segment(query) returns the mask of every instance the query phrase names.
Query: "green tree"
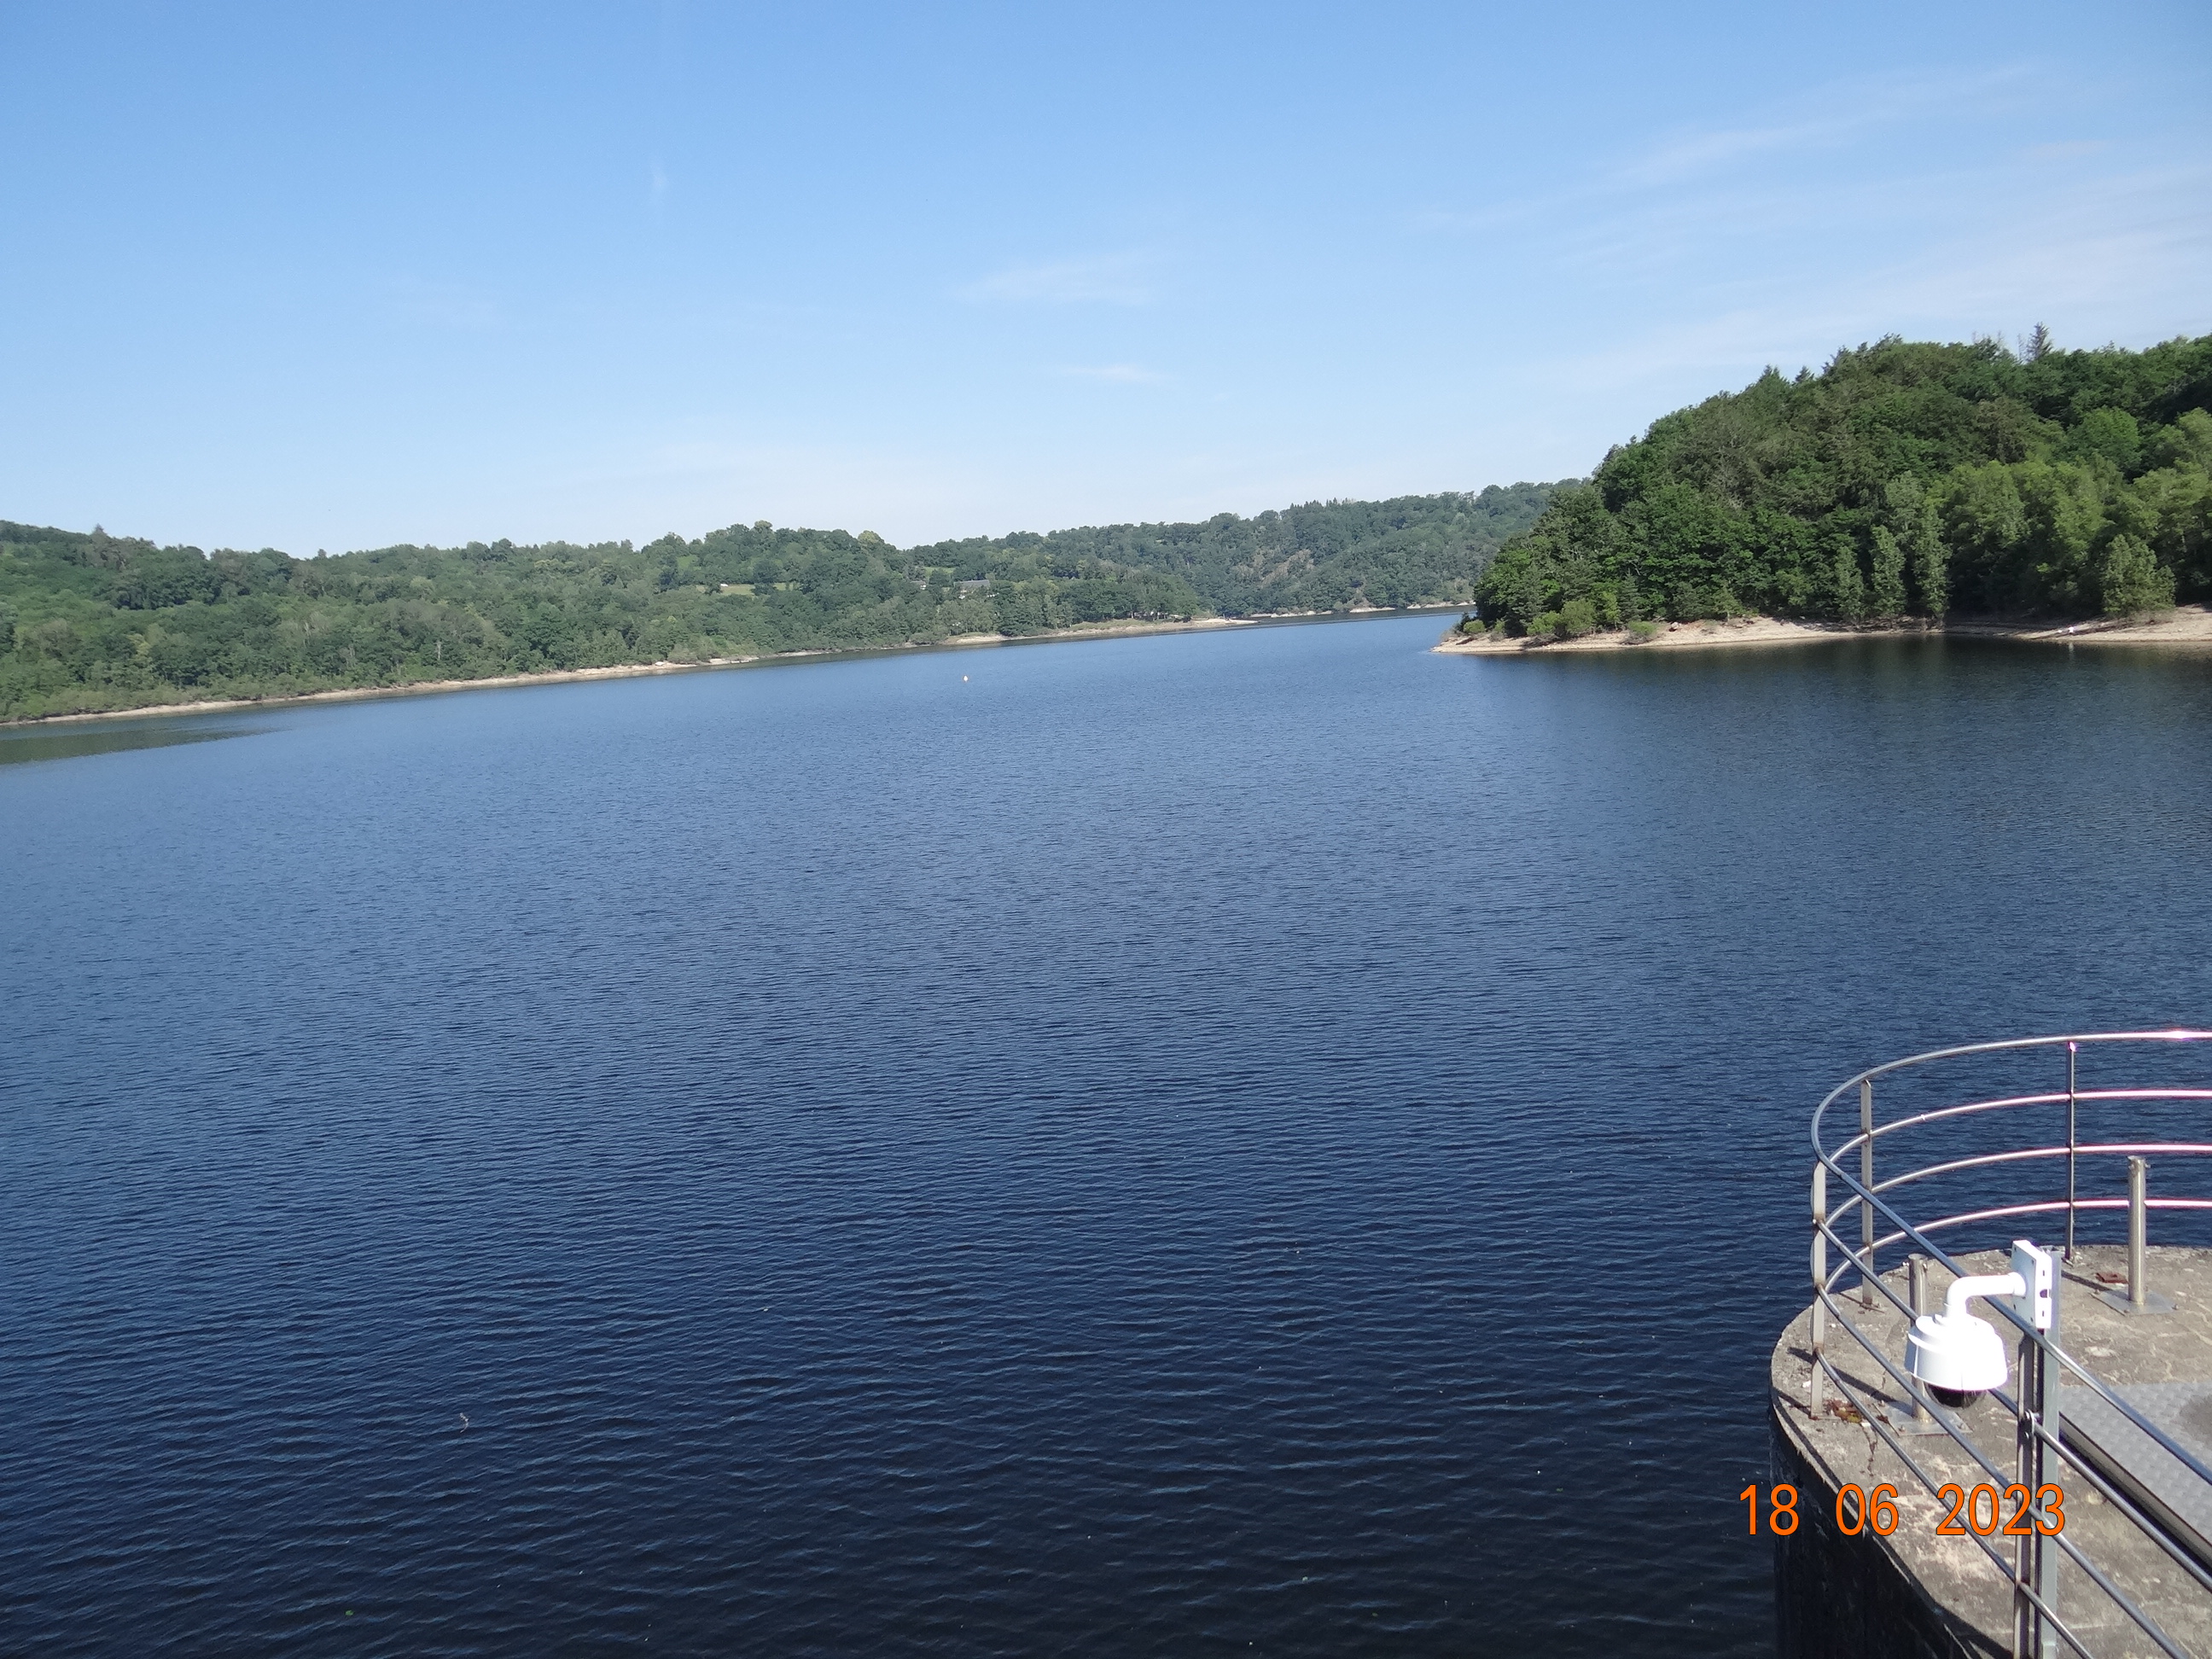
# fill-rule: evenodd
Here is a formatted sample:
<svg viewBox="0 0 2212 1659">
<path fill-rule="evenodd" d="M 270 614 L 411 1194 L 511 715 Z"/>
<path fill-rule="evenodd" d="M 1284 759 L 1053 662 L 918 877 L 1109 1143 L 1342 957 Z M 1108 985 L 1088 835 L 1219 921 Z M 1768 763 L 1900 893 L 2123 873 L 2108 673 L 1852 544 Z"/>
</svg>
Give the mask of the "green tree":
<svg viewBox="0 0 2212 1659">
<path fill-rule="evenodd" d="M 1556 631 L 1561 639 L 1582 637 L 1597 630 L 1599 623 L 1596 608 L 1588 598 L 1578 598 L 1566 602 L 1560 610 Z"/>
<path fill-rule="evenodd" d="M 2154 470 L 2188 466 L 2212 471 L 2212 414 L 2200 408 L 2184 410 L 2172 424 L 2154 429 L 2146 443 L 2143 454 L 2148 467 Z"/>
<path fill-rule="evenodd" d="M 2167 608 L 2174 603 L 2175 586 L 2173 574 L 2160 566 L 2148 544 L 2124 532 L 2113 538 L 2104 551 L 2098 572 L 2103 612 L 2111 617 L 2127 617 Z"/>
<path fill-rule="evenodd" d="M 1838 353 L 1818 374 L 1765 373 L 1746 388 L 1668 415 L 1607 455 L 1585 492 L 1563 490 L 1528 533 L 1508 539 L 1478 588 L 1483 615 L 1525 629 L 1573 598 L 1615 594 L 1623 615 L 1663 611 L 1680 618 L 1749 610 L 1787 616 L 1974 612 L 2084 614 L 2098 605 L 2096 562 L 2131 482 L 2162 470 L 2197 470 L 2200 441 L 2212 449 L 2212 336 L 2170 341 L 2145 350 L 2062 351 L 2044 330 L 2016 356 L 1991 340 L 1948 346 L 1890 337 Z M 2169 563 L 2185 592 L 2212 578 L 2188 556 Z M 2142 493 L 2148 498 L 2195 499 L 2170 479 Z"/>
<path fill-rule="evenodd" d="M 1887 482 L 1884 494 L 1886 526 L 1893 533 L 1904 554 L 1914 609 L 1921 615 L 1941 619 L 1948 605 L 1948 550 L 1944 543 L 1935 500 L 1914 475 L 1903 473 Z"/>
<path fill-rule="evenodd" d="M 2177 465 L 2145 472 L 2119 493 L 2113 504 L 2112 517 L 2121 531 L 2146 542 L 2162 564 L 2175 574 L 2183 592 L 2191 598 L 2212 596 L 2212 474 L 2198 465 Z"/>
<path fill-rule="evenodd" d="M 1906 560 L 1904 548 L 1888 527 L 1877 526 L 1872 532 L 1872 550 L 1868 597 L 1869 612 L 1878 618 L 1889 619 L 1905 615 L 1907 605 L 1905 575 Z"/>
<path fill-rule="evenodd" d="M 1857 548 L 1847 540 L 1839 538 L 1832 546 L 1828 574 L 1830 587 L 1829 614 L 1843 621 L 1857 621 L 1867 613 L 1867 592 L 1860 566 Z"/>
<path fill-rule="evenodd" d="M 2125 476 L 2139 471 L 2143 448 L 2141 430 L 2134 416 L 2124 410 L 2106 407 L 2088 411 L 2068 435 L 2063 449 L 2069 458 L 2084 460 L 2101 459 Z"/>
</svg>

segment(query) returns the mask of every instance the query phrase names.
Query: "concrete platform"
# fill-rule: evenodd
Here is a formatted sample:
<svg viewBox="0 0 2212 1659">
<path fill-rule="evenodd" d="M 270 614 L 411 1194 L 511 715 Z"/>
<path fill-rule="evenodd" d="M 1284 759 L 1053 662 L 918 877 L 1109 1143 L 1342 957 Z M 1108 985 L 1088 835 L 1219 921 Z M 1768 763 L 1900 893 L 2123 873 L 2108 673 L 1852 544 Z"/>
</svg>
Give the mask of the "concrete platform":
<svg viewBox="0 0 2212 1659">
<path fill-rule="evenodd" d="M 1778 1611 L 1786 1659 L 1890 1654 L 1939 1659 L 2012 1653 L 2014 1604 L 2008 1580 L 1972 1540 L 1936 1534 L 1946 1509 L 1824 1377 L 1811 1388 L 1810 1308 L 1784 1331 L 1771 1356 L 1774 1479 L 1799 1486 L 1803 1522 L 1795 1538 L 1778 1540 Z M 2168 1315 L 2135 1315 L 2108 1304 L 2096 1294 L 2124 1279 L 2125 1249 L 2100 1245 L 2079 1249 L 2060 1289 L 2060 1345 L 2199 1456 L 2212 1447 L 2212 1251 L 2152 1247 L 2148 1279 L 2173 1305 Z M 2065 1490 L 2066 1535 L 2191 1652 L 2212 1659 L 2212 1595 L 2071 1471 L 2060 1465 L 2045 1474 Z M 2060 1404 L 2076 1419 L 2072 1433 L 2147 1471 L 2148 1494 L 2168 1504 L 2184 1532 L 2212 1522 L 2203 1485 L 2084 1389 Z M 2160 1651 L 2077 1567 L 2061 1563 L 2058 1610 L 2100 1659 L 2154 1656 Z M 1831 1360 L 1895 1427 L 1911 1420 L 1911 1401 L 1832 1318 L 1826 1343 Z M 1844 1535 L 1834 1524 L 1834 1493 L 1846 1482 L 1869 1490 L 1885 1481 L 1897 1487 L 1901 1523 L 1889 1538 Z M 2008 1472 L 2017 1466 L 2013 1419 L 1986 1398 L 1953 1414 L 1986 1458 Z M 1969 1489 L 1990 1477 L 1946 1436 L 1933 1433 L 1906 1442 L 1925 1469 Z M 1883 1299 L 1869 1312 L 1850 1291 L 1845 1310 L 1901 1366 L 1906 1321 Z M 2002 1257 L 1992 1251 L 1963 1258 L 1973 1272 L 2002 1271 Z M 1928 1305 L 1938 1307 L 1950 1275 L 1930 1264 Z M 1902 1265 L 1883 1278 L 1905 1299 Z M 2009 1561 L 2012 1540 L 1992 1539 Z"/>
</svg>

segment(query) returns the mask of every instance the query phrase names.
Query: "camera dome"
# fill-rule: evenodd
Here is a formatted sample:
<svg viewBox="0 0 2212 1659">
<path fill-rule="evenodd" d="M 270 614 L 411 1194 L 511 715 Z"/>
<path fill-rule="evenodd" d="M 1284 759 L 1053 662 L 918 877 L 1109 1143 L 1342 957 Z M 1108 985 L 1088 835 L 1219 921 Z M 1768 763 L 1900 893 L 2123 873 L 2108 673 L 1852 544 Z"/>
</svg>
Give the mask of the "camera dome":
<svg viewBox="0 0 2212 1659">
<path fill-rule="evenodd" d="M 1907 1367 L 1912 1376 L 1929 1388 L 1932 1395 L 1946 1406 L 1964 1406 L 1980 1394 L 2005 1384 L 2009 1371 L 2002 1339 L 1988 1322 L 1967 1314 L 1946 1312 L 1923 1316 L 1916 1321 L 1907 1339 Z"/>
</svg>

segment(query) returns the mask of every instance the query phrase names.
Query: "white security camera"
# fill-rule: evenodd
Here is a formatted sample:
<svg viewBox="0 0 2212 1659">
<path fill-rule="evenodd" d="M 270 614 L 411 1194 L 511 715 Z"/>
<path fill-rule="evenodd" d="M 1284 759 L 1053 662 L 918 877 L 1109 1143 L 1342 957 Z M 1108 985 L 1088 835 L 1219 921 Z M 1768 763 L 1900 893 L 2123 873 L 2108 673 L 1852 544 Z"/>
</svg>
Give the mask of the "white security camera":
<svg viewBox="0 0 2212 1659">
<path fill-rule="evenodd" d="M 1989 1322 L 1966 1311 L 1970 1298 L 2006 1296 L 2017 1299 L 2020 1316 L 2039 1331 L 2050 1329 L 2055 1271 L 2051 1255 L 2024 1240 L 2014 1243 L 2013 1270 L 2002 1274 L 1962 1277 L 1950 1285 L 1942 1313 L 1920 1316 L 1907 1337 L 1907 1370 L 1937 1401 L 1954 1409 L 1970 1403 L 1985 1391 L 2005 1385 L 2009 1373 L 2004 1342 Z"/>
</svg>

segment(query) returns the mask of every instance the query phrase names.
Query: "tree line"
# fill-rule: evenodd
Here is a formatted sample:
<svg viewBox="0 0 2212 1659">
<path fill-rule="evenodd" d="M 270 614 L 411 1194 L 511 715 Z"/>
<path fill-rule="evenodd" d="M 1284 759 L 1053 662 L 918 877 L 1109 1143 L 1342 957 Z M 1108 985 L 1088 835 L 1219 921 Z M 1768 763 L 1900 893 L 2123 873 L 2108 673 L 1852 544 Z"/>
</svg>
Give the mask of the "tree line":
<svg viewBox="0 0 2212 1659">
<path fill-rule="evenodd" d="M 1820 373 L 1786 378 L 1771 368 L 1750 386 L 1662 417 L 1641 438 L 1611 450 L 1586 486 L 1561 489 L 1530 530 L 1509 540 L 1479 583 L 1477 611 L 1466 628 L 1560 638 L 1646 622 L 1759 614 L 1860 624 L 1960 616 L 2027 618 L 2132 615 L 2212 595 L 2212 336 L 2179 338 L 2144 349 L 2056 350 L 2041 326 L 2017 351 L 1988 338 L 1965 344 L 1912 343 L 1894 337 L 1837 354 Z"/>
<path fill-rule="evenodd" d="M 1018 636 L 1089 624 L 1473 601 L 1480 573 L 1508 538 L 1538 520 L 1556 486 L 1522 484 L 1376 502 L 1318 501 L 1246 518 L 1225 513 L 1199 524 L 1124 525 L 895 548 L 876 534 L 736 525 L 691 540 L 672 534 L 649 544 L 409 545 L 317 557 L 186 547 L 0 521 L 0 719 L 644 663 L 937 642 L 968 635 Z"/>
</svg>

